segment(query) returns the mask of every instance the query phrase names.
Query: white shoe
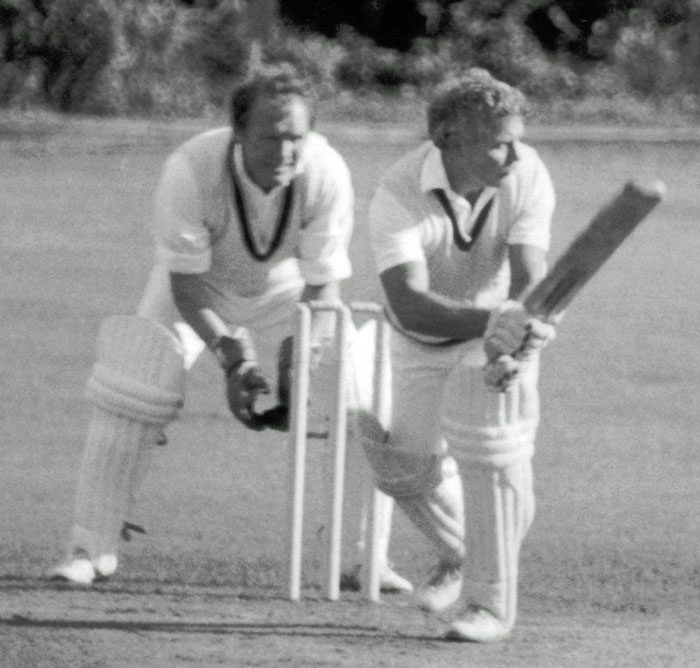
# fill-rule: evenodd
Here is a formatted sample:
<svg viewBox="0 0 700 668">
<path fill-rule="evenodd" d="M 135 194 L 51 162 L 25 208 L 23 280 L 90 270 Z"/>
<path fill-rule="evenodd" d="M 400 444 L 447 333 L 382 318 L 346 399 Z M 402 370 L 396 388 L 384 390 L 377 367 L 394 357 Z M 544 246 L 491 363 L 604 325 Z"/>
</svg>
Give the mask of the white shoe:
<svg viewBox="0 0 700 668">
<path fill-rule="evenodd" d="M 446 639 L 455 641 L 470 642 L 479 642 L 486 643 L 499 641 L 507 637 L 511 629 L 487 610 L 476 606 L 469 606 L 461 617 L 452 622 L 450 628 L 445 635 Z"/>
<path fill-rule="evenodd" d="M 98 557 L 94 566 L 96 573 L 96 579 L 106 579 L 115 573 L 118 565 L 118 557 L 114 554 L 103 554 Z"/>
<path fill-rule="evenodd" d="M 115 573 L 118 563 L 116 555 L 110 554 L 101 555 L 94 564 L 88 557 L 87 553 L 82 550 L 76 550 L 72 557 L 65 563 L 60 565 L 52 571 L 50 575 L 51 579 L 63 581 L 78 585 L 89 585 L 104 580 Z"/>
<path fill-rule="evenodd" d="M 461 565 L 445 562 L 441 562 L 436 568 L 434 573 L 427 585 L 421 588 L 417 595 L 417 602 L 420 609 L 430 612 L 439 612 L 448 608 L 458 600 L 462 589 L 462 578 Z"/>
<path fill-rule="evenodd" d="M 412 593 L 414 589 L 412 583 L 392 569 L 391 565 L 386 565 L 382 570 L 379 577 L 380 591 L 384 593 Z M 360 591 L 362 586 L 360 574 L 361 572 L 361 566 L 357 565 L 351 572 L 344 572 L 341 576 L 341 589 L 347 591 Z"/>
<path fill-rule="evenodd" d="M 414 588 L 411 582 L 395 571 L 394 571 L 390 565 L 386 565 L 380 573 L 380 591 L 386 593 L 413 593 Z"/>
<path fill-rule="evenodd" d="M 66 563 L 60 565 L 52 571 L 50 575 L 51 579 L 64 581 L 79 585 L 91 585 L 96 578 L 96 571 L 92 563 L 88 558 L 82 557 L 75 557 Z"/>
</svg>

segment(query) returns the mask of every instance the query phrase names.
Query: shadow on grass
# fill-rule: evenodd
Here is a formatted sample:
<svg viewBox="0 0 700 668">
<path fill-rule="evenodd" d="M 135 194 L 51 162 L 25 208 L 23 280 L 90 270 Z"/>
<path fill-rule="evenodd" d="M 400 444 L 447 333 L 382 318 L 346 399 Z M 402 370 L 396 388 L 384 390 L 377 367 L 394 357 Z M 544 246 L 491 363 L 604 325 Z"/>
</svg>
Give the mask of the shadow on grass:
<svg viewBox="0 0 700 668">
<path fill-rule="evenodd" d="M 117 594 L 195 596 L 199 597 L 204 595 L 208 598 L 232 598 L 244 600 L 252 600 L 285 599 L 281 585 L 263 584 L 248 585 L 244 584 L 234 585 L 215 582 L 196 582 L 186 583 L 179 580 L 132 578 L 121 580 L 104 579 L 95 581 L 92 585 L 82 585 L 68 582 L 64 580 L 47 577 L 5 575 L 0 577 L 0 591 L 24 591 L 67 592 L 91 594 Z M 319 592 L 309 594 L 313 598 L 321 597 Z"/>
<path fill-rule="evenodd" d="M 151 622 L 138 620 L 40 619 L 16 614 L 4 619 L 0 618 L 0 627 L 11 628 L 62 630 L 99 630 L 127 632 L 179 633 L 254 636 L 281 636 L 362 639 L 376 639 L 384 641 L 419 641 L 423 646 L 426 641 L 442 644 L 436 637 L 424 635 L 409 635 L 396 632 L 390 632 L 375 625 L 347 625 L 328 623 L 260 623 L 161 621 Z"/>
<path fill-rule="evenodd" d="M 300 601 L 291 601 L 286 594 L 286 587 L 281 584 L 222 584 L 218 582 L 200 582 L 184 583 L 180 581 L 143 578 L 131 578 L 124 580 L 112 580 L 107 578 L 96 581 L 90 585 L 82 585 L 48 577 L 6 575 L 0 577 L 0 600 L 3 592 L 20 596 L 25 592 L 60 596 L 99 597 L 111 595 L 133 597 L 143 596 L 184 599 L 199 599 L 207 601 L 229 601 L 266 604 L 271 602 L 286 603 L 296 606 L 307 604 L 311 605 L 329 602 L 320 586 L 309 584 L 302 589 Z M 346 590 L 341 587 L 341 602 L 372 607 L 376 605 L 364 600 L 360 591 Z M 395 602 L 410 601 L 412 597 L 398 593 L 387 593 L 383 596 Z"/>
</svg>

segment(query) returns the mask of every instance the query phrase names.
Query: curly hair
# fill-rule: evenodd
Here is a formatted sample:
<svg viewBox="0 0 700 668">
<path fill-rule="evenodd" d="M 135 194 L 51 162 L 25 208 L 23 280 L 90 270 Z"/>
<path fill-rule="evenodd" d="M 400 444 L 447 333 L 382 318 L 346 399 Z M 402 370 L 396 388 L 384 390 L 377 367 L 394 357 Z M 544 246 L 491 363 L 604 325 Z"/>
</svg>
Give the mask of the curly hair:
<svg viewBox="0 0 700 668">
<path fill-rule="evenodd" d="M 233 127 L 238 129 L 245 128 L 249 119 L 249 114 L 257 99 L 264 97 L 273 98 L 293 96 L 299 96 L 305 103 L 309 111 L 310 124 L 313 128 L 316 114 L 316 97 L 310 82 L 303 77 L 291 63 L 282 62 L 271 65 L 262 65 L 254 71 L 240 84 L 234 88 L 231 100 L 230 120 Z"/>
<path fill-rule="evenodd" d="M 526 99 L 521 91 L 497 79 L 484 69 L 472 67 L 462 76 L 449 79 L 438 87 L 428 108 L 427 117 L 429 135 L 438 146 L 457 123 L 468 132 L 471 138 L 477 138 L 487 131 L 494 129 L 501 119 L 511 116 L 519 116 L 525 113 L 527 104 Z"/>
</svg>

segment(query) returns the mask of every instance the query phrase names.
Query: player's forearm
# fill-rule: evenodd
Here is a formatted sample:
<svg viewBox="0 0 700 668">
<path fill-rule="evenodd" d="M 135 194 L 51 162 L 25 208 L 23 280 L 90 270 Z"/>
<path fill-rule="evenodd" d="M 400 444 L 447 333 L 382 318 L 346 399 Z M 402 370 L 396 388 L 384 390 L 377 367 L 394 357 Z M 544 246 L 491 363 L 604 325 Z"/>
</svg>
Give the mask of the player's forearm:
<svg viewBox="0 0 700 668">
<path fill-rule="evenodd" d="M 511 270 L 511 281 L 509 291 L 509 299 L 522 301 L 535 286 L 546 275 L 546 251 L 540 248 L 523 244 L 509 245 L 509 259 Z"/>
<path fill-rule="evenodd" d="M 399 306 L 394 301 L 390 304 L 402 327 L 410 331 L 425 335 L 468 341 L 483 336 L 487 325 L 490 311 L 483 309 L 478 309 L 429 291 L 413 293 L 407 305 Z"/>
<path fill-rule="evenodd" d="M 195 274 L 188 274 L 170 273 L 170 279 L 171 289 L 175 303 L 185 322 L 191 326 L 210 349 L 221 336 L 231 335 L 229 329 L 225 322 L 221 319 L 211 306 L 207 288 L 199 276 Z"/>
<path fill-rule="evenodd" d="M 426 267 L 423 263 L 410 262 L 389 268 L 382 273 L 380 278 L 391 309 L 398 319 L 401 326 L 407 330 L 426 335 L 466 341 L 483 336 L 488 322 L 489 310 L 476 308 L 461 301 L 450 298 L 430 290 L 430 285 Z"/>
</svg>

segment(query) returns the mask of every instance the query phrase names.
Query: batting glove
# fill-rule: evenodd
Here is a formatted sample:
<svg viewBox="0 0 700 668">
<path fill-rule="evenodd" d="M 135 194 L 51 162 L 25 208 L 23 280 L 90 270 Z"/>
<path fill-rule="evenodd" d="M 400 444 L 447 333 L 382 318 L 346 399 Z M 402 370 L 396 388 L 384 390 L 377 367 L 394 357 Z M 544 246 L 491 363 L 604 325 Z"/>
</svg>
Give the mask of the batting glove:
<svg viewBox="0 0 700 668">
<path fill-rule="evenodd" d="M 504 355 L 514 356 L 520 359 L 526 358 L 545 347 L 556 335 L 556 330 L 554 326 L 531 316 L 520 302 L 508 300 L 491 312 L 484 337 L 485 350 L 489 360 L 494 360 Z"/>
<path fill-rule="evenodd" d="M 513 386 L 520 373 L 520 363 L 510 355 L 502 355 L 495 359 L 488 361 L 484 368 L 484 380 L 488 390 L 495 393 L 506 392 Z"/>
<path fill-rule="evenodd" d="M 515 356 L 519 359 L 526 359 L 544 348 L 556 338 L 556 329 L 554 325 L 536 318 L 531 318 L 527 323 L 528 332 L 526 337 L 516 352 Z"/>
</svg>

